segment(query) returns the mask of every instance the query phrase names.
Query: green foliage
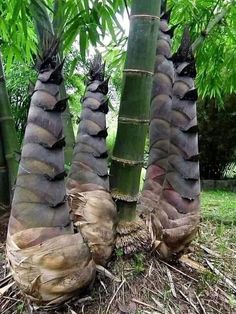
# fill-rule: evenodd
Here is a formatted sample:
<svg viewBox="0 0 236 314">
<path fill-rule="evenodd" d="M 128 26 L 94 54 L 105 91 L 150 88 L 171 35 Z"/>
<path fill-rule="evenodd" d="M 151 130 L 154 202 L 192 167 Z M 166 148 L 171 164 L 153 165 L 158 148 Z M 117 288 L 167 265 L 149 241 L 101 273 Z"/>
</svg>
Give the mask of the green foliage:
<svg viewBox="0 0 236 314">
<path fill-rule="evenodd" d="M 25 304 L 22 302 L 23 303 L 19 303 L 17 306 L 17 312 L 20 314 L 24 312 L 24 308 Z"/>
<path fill-rule="evenodd" d="M 14 59 L 19 60 L 25 60 L 28 62 L 32 60 L 37 51 L 37 41 L 36 30 L 34 24 L 34 20 L 40 25 L 42 29 L 46 28 L 48 32 L 51 32 L 51 28 L 45 20 L 44 14 L 45 10 L 49 13 L 50 17 L 57 29 L 57 34 L 60 38 L 62 42 L 63 50 L 68 52 L 79 34 L 79 44 L 81 57 L 84 61 L 90 44 L 94 46 L 102 42 L 102 38 L 109 34 L 114 42 L 117 40 L 117 34 L 123 34 L 123 29 L 118 20 L 116 14 L 123 14 L 125 7 L 124 0 L 118 0 L 114 1 L 108 0 L 103 1 L 95 0 L 83 0 L 79 1 L 69 0 L 60 1 L 44 0 L 10 0 L 12 1 L 4 0 L 0 4 L 1 19 L 0 22 L 0 31 L 1 47 L 3 55 L 7 57 L 7 71 L 8 71 Z M 53 11 L 56 6 L 56 12 Z"/>
<path fill-rule="evenodd" d="M 124 64 L 126 55 L 126 51 L 124 50 L 125 46 L 119 46 L 119 48 L 111 46 L 111 49 L 109 45 L 108 46 L 106 51 L 104 54 L 104 59 L 105 59 L 108 66 L 108 73 L 111 77 L 112 83 L 115 88 L 116 92 L 119 96 L 119 98 L 121 94 L 122 80 L 122 71 L 124 67 Z M 127 39 L 128 38 L 124 38 L 124 43 L 126 43 Z"/>
<path fill-rule="evenodd" d="M 215 222 L 219 222 L 225 224 L 236 224 L 236 193 L 232 192 L 222 191 L 202 191 L 201 205 L 203 218 Z M 222 226 L 217 232 L 224 235 L 224 230 L 222 233 Z"/>
<path fill-rule="evenodd" d="M 23 143 L 22 142 L 24 135 L 30 101 L 30 85 L 35 83 L 36 79 L 36 72 L 33 67 L 31 67 L 27 64 L 17 61 L 12 63 L 11 67 L 8 72 L 7 77 L 7 86 L 11 107 L 12 112 L 17 132 L 18 138 L 19 143 Z M 66 61 L 64 73 L 66 85 L 69 96 L 69 101 L 70 111 L 73 117 L 72 122 L 73 120 L 74 127 L 76 128 L 81 109 L 81 105 L 80 101 L 82 96 L 83 96 L 85 87 L 84 82 L 84 72 L 86 71 L 86 67 L 80 61 L 76 66 L 76 72 L 72 75 L 70 74 L 71 64 L 77 51 L 73 50 L 66 59 Z"/>
<path fill-rule="evenodd" d="M 7 80 L 7 86 L 11 107 L 12 112 L 17 132 L 18 138 L 19 143 L 22 143 L 23 138 L 27 121 L 27 117 L 30 101 L 29 93 L 29 89 L 30 81 L 36 80 L 36 73 L 33 68 L 31 68 L 27 65 L 23 64 L 19 62 L 14 62 L 11 66 L 10 70 L 8 71 Z"/>
<path fill-rule="evenodd" d="M 70 111 L 72 115 L 72 120 L 74 128 L 77 129 L 77 125 L 79 121 L 79 118 L 81 110 L 81 99 L 84 94 L 85 89 L 85 85 L 84 78 L 86 72 L 87 74 L 87 67 L 82 62 L 81 58 L 77 57 L 78 53 L 74 48 L 67 56 L 64 69 L 64 75 L 67 92 L 69 96 L 69 101 Z"/>
<path fill-rule="evenodd" d="M 199 138 L 200 152 L 200 159 L 201 165 L 200 169 L 202 178 L 207 179 L 220 179 L 224 177 L 228 169 L 236 160 L 236 112 L 235 107 L 236 95 L 233 94 L 226 98 L 225 102 L 224 109 L 220 108 L 216 100 L 212 99 L 211 100 L 207 99 L 198 103 L 198 117 L 200 134 Z"/>
<path fill-rule="evenodd" d="M 83 96 L 85 88 L 83 79 L 83 75 L 75 73 L 70 79 L 66 80 L 66 86 L 68 91 L 69 99 L 69 103 L 70 111 L 72 115 L 73 126 L 75 127 L 79 122 L 79 118 L 81 110 L 81 97 Z"/>
<path fill-rule="evenodd" d="M 115 73 L 114 82 L 120 87 L 117 77 L 123 67 L 127 40 L 123 27 L 119 21 L 118 15 L 123 15 L 126 9 L 124 0 L 83 0 L 79 1 L 71 0 L 60 1 L 56 0 L 2 0 L 0 4 L 1 19 L 0 24 L 0 33 L 1 47 L 6 64 L 7 73 L 14 59 L 28 62 L 32 61 L 37 51 L 37 38 L 33 21 L 35 19 L 41 22 L 42 27 L 46 27 L 41 13 L 42 7 L 46 8 L 52 21 L 60 20 L 57 24 L 57 31 L 62 40 L 64 51 L 69 52 L 74 42 L 78 39 L 77 45 L 80 49 L 80 57 L 84 62 L 90 46 L 103 46 L 105 59 L 107 59 L 111 74 Z M 172 24 L 178 25 L 174 42 L 175 50 L 178 46 L 185 24 L 189 25 L 193 40 L 195 40 L 207 26 L 225 7 L 228 11 L 225 18 L 214 28 L 196 53 L 197 67 L 198 71 L 197 84 L 201 97 L 219 98 L 218 104 L 223 104 L 223 100 L 226 95 L 236 91 L 236 68 L 231 65 L 236 63 L 236 7 L 234 1 L 214 0 L 203 0 L 195 1 L 185 0 L 175 1 L 171 0 L 167 2 L 172 9 Z M 54 14 L 54 4 L 57 4 L 57 9 Z M 131 1 L 126 1 L 129 7 Z M 73 63 L 77 62 L 77 58 Z"/>
<path fill-rule="evenodd" d="M 9 1 L 7 0 L 2 0 L 0 3 L 0 10 L 1 14 L 0 25 L 0 30 L 1 50 L 6 61 L 6 68 L 7 72 L 9 71 L 12 63 L 14 59 L 31 61 L 33 56 L 37 50 L 37 38 L 34 30 L 34 26 L 29 16 L 29 0 L 20 0 L 22 1 L 14 0 Z"/>
<path fill-rule="evenodd" d="M 116 134 L 116 130 L 114 130 L 110 129 L 109 132 L 108 136 L 106 140 L 107 148 L 109 156 L 109 162 L 112 155 L 113 150 L 115 142 Z"/>
<path fill-rule="evenodd" d="M 177 1 L 169 0 L 169 7 L 173 7 L 171 21 L 174 25 L 178 25 L 174 42 L 175 50 L 179 45 L 180 40 L 183 29 L 187 24 L 190 29 L 193 41 L 198 38 L 207 27 L 210 21 L 214 20 L 219 13 L 226 9 L 227 13 L 224 19 L 218 25 L 213 28 L 208 36 L 197 50 L 196 53 L 197 69 L 198 73 L 197 78 L 197 85 L 201 97 L 203 98 L 207 96 L 211 98 L 217 98 L 222 106 L 224 96 L 236 91 L 236 68 L 231 66 L 236 63 L 236 8 L 235 1 L 213 0 L 201 0 L 197 1 L 183 0 Z"/>
<path fill-rule="evenodd" d="M 134 274 L 139 274 L 145 271 L 145 266 L 144 264 L 145 258 L 144 254 L 140 253 L 136 254 L 135 253 L 133 260 Z"/>
<path fill-rule="evenodd" d="M 85 60 L 86 49 L 87 49 L 90 42 L 94 47 L 98 43 L 100 43 L 101 38 L 105 36 L 108 32 L 114 41 L 116 41 L 116 28 L 123 32 L 123 30 L 116 17 L 116 13 L 118 12 L 122 13 L 124 9 L 124 5 L 123 1 L 101 1 L 94 0 L 92 1 L 85 0 L 83 1 L 70 1 L 60 2 L 59 10 L 64 11 L 64 16 L 66 16 L 66 20 L 64 22 L 64 27 L 62 24 L 64 43 L 64 48 L 70 47 L 79 33 L 79 42 L 81 55 L 83 60 Z"/>
<path fill-rule="evenodd" d="M 221 278 L 210 271 L 206 271 L 200 274 L 197 289 L 198 294 L 202 293 L 205 289 L 206 290 L 209 285 L 212 286 L 214 286 L 220 279 Z"/>
<path fill-rule="evenodd" d="M 122 249 L 116 249 L 115 253 L 116 251 L 116 255 L 119 259 L 120 258 L 124 256 L 124 253 Z"/>
<path fill-rule="evenodd" d="M 229 295 L 229 302 L 231 306 L 231 307 L 235 309 L 236 307 L 236 300 L 234 295 L 232 294 L 233 295 Z"/>
</svg>

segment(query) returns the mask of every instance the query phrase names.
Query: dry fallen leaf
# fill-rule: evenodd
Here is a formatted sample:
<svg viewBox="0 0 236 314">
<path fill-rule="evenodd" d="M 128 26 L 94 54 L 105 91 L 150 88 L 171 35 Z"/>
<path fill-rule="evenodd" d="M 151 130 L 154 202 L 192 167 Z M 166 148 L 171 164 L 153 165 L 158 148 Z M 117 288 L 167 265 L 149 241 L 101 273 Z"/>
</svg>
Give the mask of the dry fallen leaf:
<svg viewBox="0 0 236 314">
<path fill-rule="evenodd" d="M 202 273 L 207 271 L 207 269 L 203 266 L 197 262 L 192 260 L 193 259 L 190 259 L 187 255 L 183 255 L 180 259 L 180 263 L 181 262 L 190 267 L 193 269 L 197 270 L 197 271 Z"/>
<path fill-rule="evenodd" d="M 4 295 L 15 283 L 16 282 L 12 282 L 7 285 L 1 288 L 0 289 L 0 295 Z"/>
</svg>

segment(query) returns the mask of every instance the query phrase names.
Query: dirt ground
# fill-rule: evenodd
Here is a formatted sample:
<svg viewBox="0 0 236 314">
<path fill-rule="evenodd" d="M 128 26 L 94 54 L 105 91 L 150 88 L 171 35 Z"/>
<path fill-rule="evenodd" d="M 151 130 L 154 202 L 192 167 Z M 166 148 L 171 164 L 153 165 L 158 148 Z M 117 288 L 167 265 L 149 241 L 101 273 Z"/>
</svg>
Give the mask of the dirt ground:
<svg viewBox="0 0 236 314">
<path fill-rule="evenodd" d="M 115 252 L 113 257 L 107 268 L 115 276 L 112 278 L 102 272 L 98 273 L 96 281 L 92 289 L 55 309 L 36 309 L 29 305 L 14 283 L 8 290 L 4 292 L 6 285 L 13 283 L 12 278 L 7 277 L 8 270 L 5 258 L 5 243 L 8 215 L 0 217 L 0 291 L 5 293 L 0 296 L 0 313 L 57 313 L 114 314 L 162 313 L 166 314 L 191 313 L 208 314 L 213 313 L 230 314 L 236 313 L 236 242 L 234 241 L 236 228 L 231 226 L 220 230 L 220 226 L 203 221 L 199 236 L 179 262 L 171 265 L 159 260 L 158 256 L 138 254 L 131 259 L 127 259 L 119 252 Z"/>
</svg>

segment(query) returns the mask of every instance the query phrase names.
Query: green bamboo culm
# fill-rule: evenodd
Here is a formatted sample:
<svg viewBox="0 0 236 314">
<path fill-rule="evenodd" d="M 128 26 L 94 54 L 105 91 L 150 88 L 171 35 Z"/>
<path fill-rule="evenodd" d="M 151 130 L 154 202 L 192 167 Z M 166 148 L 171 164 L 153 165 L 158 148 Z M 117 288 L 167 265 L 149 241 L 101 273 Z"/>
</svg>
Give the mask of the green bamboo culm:
<svg viewBox="0 0 236 314">
<path fill-rule="evenodd" d="M 133 0 L 131 8 L 130 27 L 126 61 L 124 70 L 122 91 L 118 122 L 118 129 L 112 159 L 110 177 L 111 188 L 113 197 L 116 201 L 120 220 L 131 221 L 135 219 L 137 198 L 139 190 L 141 170 L 143 165 L 143 156 L 149 116 L 150 99 L 153 76 L 154 63 L 155 59 L 156 43 L 158 32 L 161 1 L 153 0 Z"/>
<path fill-rule="evenodd" d="M 8 171 L 6 165 L 6 163 L 3 150 L 3 141 L 1 137 L 1 132 L 0 134 L 0 215 L 2 211 L 2 210 L 9 206 L 10 202 L 8 175 Z"/>
<path fill-rule="evenodd" d="M 11 111 L 10 103 L 7 90 L 2 61 L 1 54 L 0 55 L 0 128 L 2 139 L 2 143 L 4 155 L 8 171 L 9 187 L 11 191 L 15 183 L 18 169 L 18 164 L 15 153 L 19 151 L 19 146 L 17 138 L 17 135 L 14 122 Z"/>
<path fill-rule="evenodd" d="M 45 43 L 53 37 L 59 37 L 58 30 L 62 17 L 56 12 L 59 8 L 59 2 L 54 0 L 54 19 L 52 24 L 47 9 L 41 0 L 37 1 L 33 0 L 31 2 L 31 10 L 38 13 L 36 17 L 34 14 L 35 25 L 38 36 L 41 49 L 43 49 Z M 69 106 L 68 105 L 62 115 L 63 126 L 63 130 L 65 137 L 66 141 L 66 145 L 64 149 L 65 159 L 65 163 L 69 165 L 72 162 L 73 150 L 75 142 L 75 138 Z M 60 92 L 60 98 L 64 100 L 67 96 L 66 89 L 64 81 L 63 81 L 59 88 Z M 63 54 L 61 46 L 59 52 L 60 58 L 58 59 L 63 59 Z"/>
</svg>

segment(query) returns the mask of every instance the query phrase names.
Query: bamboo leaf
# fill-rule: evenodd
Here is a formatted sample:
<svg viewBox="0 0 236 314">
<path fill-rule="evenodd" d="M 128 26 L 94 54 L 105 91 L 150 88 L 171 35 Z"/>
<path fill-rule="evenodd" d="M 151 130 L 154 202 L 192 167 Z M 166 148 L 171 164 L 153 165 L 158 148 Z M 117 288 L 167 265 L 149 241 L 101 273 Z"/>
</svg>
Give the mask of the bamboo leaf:
<svg viewBox="0 0 236 314">
<path fill-rule="evenodd" d="M 88 28 L 89 40 L 90 38 L 91 43 L 95 46 L 99 38 L 98 39 L 97 33 L 94 29 L 93 25 L 92 27 Z"/>
<path fill-rule="evenodd" d="M 77 34 L 79 29 L 80 29 L 81 24 L 81 20 L 78 16 L 76 20 L 75 18 L 73 22 L 71 25 L 63 35 L 64 41 L 64 49 L 70 47 L 76 37 Z"/>
<path fill-rule="evenodd" d="M 73 75 L 75 69 L 79 59 L 79 57 L 75 57 L 71 62 L 70 70 L 69 75 L 69 77 Z"/>
<path fill-rule="evenodd" d="M 85 10 L 89 11 L 89 1 L 87 0 L 82 1 L 84 2 L 84 6 Z"/>
<path fill-rule="evenodd" d="M 23 1 L 22 4 L 21 8 L 22 22 L 22 26 L 25 37 L 27 40 L 28 35 L 27 28 L 27 19 L 25 7 Z"/>
<path fill-rule="evenodd" d="M 11 20 L 11 24 L 12 26 L 16 23 L 17 19 L 18 16 L 21 9 L 22 2 L 21 1 L 17 1 L 15 7 L 14 7 Z"/>
<path fill-rule="evenodd" d="M 116 41 L 116 37 L 113 24 L 111 19 L 109 15 L 110 14 L 106 14 L 106 19 L 107 25 L 113 40 Z"/>
<path fill-rule="evenodd" d="M 12 64 L 13 58 L 13 51 L 14 50 L 10 49 L 9 48 L 7 58 L 6 69 L 7 73 L 10 69 Z"/>
<path fill-rule="evenodd" d="M 82 60 L 85 61 L 86 50 L 87 44 L 87 37 L 85 29 L 82 29 L 80 32 L 79 45 L 80 43 L 80 51 Z"/>
</svg>

